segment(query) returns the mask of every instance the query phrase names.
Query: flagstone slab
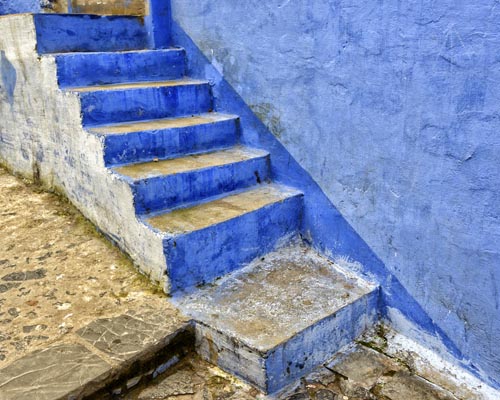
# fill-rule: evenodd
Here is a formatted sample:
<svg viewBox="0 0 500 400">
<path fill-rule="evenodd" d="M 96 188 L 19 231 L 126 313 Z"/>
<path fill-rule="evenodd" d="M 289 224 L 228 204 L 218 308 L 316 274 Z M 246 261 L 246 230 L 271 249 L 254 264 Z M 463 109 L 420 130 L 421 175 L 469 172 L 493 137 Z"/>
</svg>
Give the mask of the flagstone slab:
<svg viewBox="0 0 500 400">
<path fill-rule="evenodd" d="M 104 380 L 112 372 L 112 366 L 80 344 L 62 344 L 37 351 L 15 361 L 0 371 L 0 399 L 5 400 L 51 400 L 81 396 L 93 383 L 98 384 Z"/>
</svg>

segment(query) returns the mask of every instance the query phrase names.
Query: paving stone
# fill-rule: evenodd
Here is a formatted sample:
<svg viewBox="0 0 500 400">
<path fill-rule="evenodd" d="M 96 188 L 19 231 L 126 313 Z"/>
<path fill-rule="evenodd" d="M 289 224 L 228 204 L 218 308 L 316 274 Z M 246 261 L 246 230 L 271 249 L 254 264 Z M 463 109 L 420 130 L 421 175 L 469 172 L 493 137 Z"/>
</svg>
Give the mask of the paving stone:
<svg viewBox="0 0 500 400">
<path fill-rule="evenodd" d="M 111 366 L 79 344 L 63 344 L 32 353 L 14 362 L 0 371 L 0 390 L 2 400 L 53 400 L 82 393 L 86 386 L 98 382 L 111 372 Z"/>
<path fill-rule="evenodd" d="M 36 269 L 38 270 L 30 271 L 24 271 L 14 272 L 6 275 L 2 277 L 3 282 L 4 281 L 12 281 L 16 282 L 20 281 L 37 280 L 41 279 L 45 277 L 47 272 L 45 269 Z"/>
<path fill-rule="evenodd" d="M 394 400 L 408 400 L 412 399 L 425 400 L 457 400 L 457 398 L 436 386 L 429 383 L 423 379 L 408 372 L 401 371 L 390 377 L 383 378 L 374 392 L 383 399 Z"/>
<path fill-rule="evenodd" d="M 360 386 L 367 390 L 371 389 L 382 375 L 394 373 L 401 370 L 403 368 L 390 358 L 382 354 L 363 346 L 356 346 L 353 350 L 346 353 L 339 353 L 327 366 L 327 368 L 340 374 L 348 379 L 352 385 Z"/>
<path fill-rule="evenodd" d="M 173 335 L 179 330 L 179 320 L 174 320 L 169 323 L 169 316 L 164 313 L 152 312 L 142 314 L 132 312 L 112 318 L 107 318 L 99 319 L 82 328 L 75 333 L 98 349 L 104 352 L 114 359 L 121 361 L 129 361 L 138 355 L 146 351 L 151 351 L 153 347 L 161 343 Z"/>
<path fill-rule="evenodd" d="M 201 379 L 199 378 L 190 371 L 183 371 L 181 370 L 169 376 L 158 384 L 145 390 L 139 395 L 138 399 L 143 400 L 164 399 L 170 396 L 191 395 L 195 394 L 197 385 L 201 384 Z"/>
</svg>

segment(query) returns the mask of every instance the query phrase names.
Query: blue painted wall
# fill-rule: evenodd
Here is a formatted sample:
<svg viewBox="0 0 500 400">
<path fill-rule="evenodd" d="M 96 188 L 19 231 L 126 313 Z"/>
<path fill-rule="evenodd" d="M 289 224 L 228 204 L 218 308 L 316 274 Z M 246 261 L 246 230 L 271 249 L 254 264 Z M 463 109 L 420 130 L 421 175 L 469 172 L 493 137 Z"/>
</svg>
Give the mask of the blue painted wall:
<svg viewBox="0 0 500 400">
<path fill-rule="evenodd" d="M 0 15 L 10 14 L 25 13 L 36 13 L 41 11 L 41 0 L 0 0 Z M 46 2 L 49 3 L 49 1 Z"/>
<path fill-rule="evenodd" d="M 500 114 L 500 3 L 494 0 L 392 1 L 330 0 L 270 0 L 265 2 L 250 0 L 237 4 L 230 0 L 172 0 L 175 42 L 188 48 L 190 71 L 212 78 L 217 108 L 242 113 L 242 141 L 270 149 L 274 175 L 305 190 L 306 213 L 304 227 L 317 247 L 360 261 L 383 283 L 386 304 L 399 308 L 422 327 L 439 335 L 456 355 L 472 362 L 468 367 L 482 369 L 492 380 L 500 381 Z M 313 179 L 305 181 L 301 165 Z"/>
</svg>

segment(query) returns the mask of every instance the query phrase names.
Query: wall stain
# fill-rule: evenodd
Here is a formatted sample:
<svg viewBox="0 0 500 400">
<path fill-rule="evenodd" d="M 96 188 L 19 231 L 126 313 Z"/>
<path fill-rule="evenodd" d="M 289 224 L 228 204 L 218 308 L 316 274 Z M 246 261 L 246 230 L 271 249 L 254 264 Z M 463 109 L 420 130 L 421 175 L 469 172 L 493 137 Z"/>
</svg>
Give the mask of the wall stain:
<svg viewBox="0 0 500 400">
<path fill-rule="evenodd" d="M 8 102 L 12 108 L 14 101 L 14 94 L 17 81 L 17 73 L 14 66 L 12 64 L 7 58 L 4 51 L 0 49 L 0 80 L 1 78 L 0 87 L 0 95 L 5 94 Z"/>
</svg>

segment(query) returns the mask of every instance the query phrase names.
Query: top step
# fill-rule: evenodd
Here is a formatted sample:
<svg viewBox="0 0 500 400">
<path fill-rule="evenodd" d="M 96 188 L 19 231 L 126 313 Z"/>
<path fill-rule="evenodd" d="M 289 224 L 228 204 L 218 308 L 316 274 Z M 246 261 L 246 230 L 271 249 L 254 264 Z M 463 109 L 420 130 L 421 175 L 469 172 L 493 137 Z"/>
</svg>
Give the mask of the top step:
<svg viewBox="0 0 500 400">
<path fill-rule="evenodd" d="M 37 50 L 40 54 L 55 53 L 78 52 L 117 51 L 138 50 L 148 48 L 148 36 L 143 17 L 133 16 L 107 16 L 60 14 L 35 14 L 34 19 L 37 37 Z"/>
</svg>

